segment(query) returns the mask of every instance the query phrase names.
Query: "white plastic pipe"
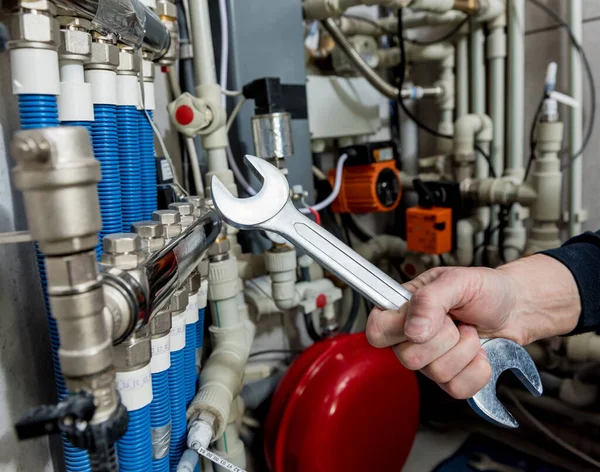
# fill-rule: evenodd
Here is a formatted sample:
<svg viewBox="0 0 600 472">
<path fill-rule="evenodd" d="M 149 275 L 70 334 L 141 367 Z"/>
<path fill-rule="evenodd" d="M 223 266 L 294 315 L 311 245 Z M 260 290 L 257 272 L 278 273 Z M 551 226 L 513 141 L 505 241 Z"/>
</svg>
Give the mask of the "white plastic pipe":
<svg viewBox="0 0 600 472">
<path fill-rule="evenodd" d="M 509 0 L 508 13 L 508 45 L 509 49 L 508 58 L 508 72 L 509 80 L 508 84 L 507 133 L 507 146 L 505 164 L 506 174 L 514 177 L 518 180 L 522 179 L 524 171 L 524 138 L 525 122 L 524 118 L 525 82 L 525 0 Z M 512 247 L 520 248 L 524 246 L 526 234 L 522 222 L 517 219 L 516 212 L 519 208 L 514 208 L 510 215 L 508 227 L 505 231 L 505 241 L 507 248 L 504 252 L 505 260 L 510 261 L 519 257 L 520 251 Z"/>
<path fill-rule="evenodd" d="M 469 72 L 468 49 L 468 37 L 464 26 L 457 35 L 456 48 L 456 119 L 460 118 L 468 113 L 469 99 Z"/>
<path fill-rule="evenodd" d="M 197 84 L 213 84 L 217 82 L 215 62 L 209 11 L 208 0 L 190 0 L 190 19 L 193 32 L 194 64 Z"/>
<path fill-rule="evenodd" d="M 582 164 L 584 156 L 580 155 L 574 159 L 570 159 L 569 174 L 569 236 L 575 236 L 582 231 L 581 217 L 582 207 L 583 175 Z M 575 46 L 571 44 L 569 52 L 569 92 L 571 97 L 580 104 L 582 103 L 582 67 L 580 54 Z M 575 155 L 581 148 L 582 144 L 583 112 L 581 106 L 577 108 L 570 107 L 569 156 Z M 574 37 L 581 45 L 582 41 L 582 0 L 572 0 L 568 2 L 569 8 L 569 24 Z"/>
</svg>

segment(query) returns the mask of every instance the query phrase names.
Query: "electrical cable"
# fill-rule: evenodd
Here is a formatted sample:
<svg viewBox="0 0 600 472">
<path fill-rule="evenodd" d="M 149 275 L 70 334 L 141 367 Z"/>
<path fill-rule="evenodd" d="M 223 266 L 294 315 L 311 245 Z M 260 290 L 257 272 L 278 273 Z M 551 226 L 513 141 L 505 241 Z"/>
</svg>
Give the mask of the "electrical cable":
<svg viewBox="0 0 600 472">
<path fill-rule="evenodd" d="M 244 93 L 241 91 L 235 90 L 237 91 L 232 90 L 222 89 L 221 92 L 224 95 L 230 97 L 238 97 L 242 95 Z"/>
<path fill-rule="evenodd" d="M 234 122 L 242 107 L 246 101 L 246 97 L 242 96 L 242 97 L 237 103 L 228 119 L 226 124 L 226 128 L 227 132 L 229 132 Z"/>
<path fill-rule="evenodd" d="M 529 175 L 535 155 L 535 150 L 536 144 L 535 135 L 536 125 L 538 121 L 544 102 L 546 98 L 546 94 L 544 93 L 536 109 L 530 130 L 529 137 L 529 156 L 528 161 L 524 175 L 523 181 L 526 181 Z"/>
<path fill-rule="evenodd" d="M 310 206 L 305 202 L 304 197 L 302 197 L 301 201 L 305 209 L 309 210 L 309 211 L 314 217 L 316 225 L 317 223 L 320 227 L 321 225 L 321 219 L 319 213 L 314 208 Z"/>
<path fill-rule="evenodd" d="M 341 216 L 342 223 L 362 242 L 367 242 L 371 240 L 375 235 L 360 226 L 356 220 L 353 214 L 349 213 L 342 213 Z"/>
<path fill-rule="evenodd" d="M 590 91 L 590 109 L 591 109 L 586 132 L 580 149 L 570 156 L 569 160 L 573 160 L 582 155 L 590 141 L 594 126 L 596 110 L 596 93 L 594 77 L 589 61 L 581 43 L 576 38 L 569 24 L 565 21 L 556 13 L 551 9 L 537 0 L 530 0 L 530 2 L 543 11 L 562 27 L 566 30 L 572 44 L 577 50 L 579 54 L 588 78 L 588 83 Z"/>
<path fill-rule="evenodd" d="M 597 468 L 600 468 L 600 462 L 594 459 L 557 436 L 551 431 L 532 414 L 528 411 L 512 392 L 506 390 L 505 392 L 519 410 L 532 424 L 549 438 L 563 448 L 568 451 Z"/>
<path fill-rule="evenodd" d="M 465 24 L 470 20 L 470 16 L 466 16 L 466 17 L 447 33 L 437 38 L 429 40 L 419 40 L 408 38 L 404 38 L 404 40 L 410 43 L 420 46 L 426 46 L 435 44 L 449 40 L 456 35 Z"/>
<path fill-rule="evenodd" d="M 328 197 L 322 201 L 310 207 L 314 210 L 318 212 L 326 208 L 333 203 L 338 196 L 341 189 L 342 183 L 343 178 L 342 177 L 344 164 L 348 158 L 348 154 L 344 153 L 339 157 L 338 162 L 336 168 L 336 172 L 335 181 L 332 193 Z M 305 214 L 309 213 L 312 211 L 306 208 L 299 210 Z"/>
</svg>

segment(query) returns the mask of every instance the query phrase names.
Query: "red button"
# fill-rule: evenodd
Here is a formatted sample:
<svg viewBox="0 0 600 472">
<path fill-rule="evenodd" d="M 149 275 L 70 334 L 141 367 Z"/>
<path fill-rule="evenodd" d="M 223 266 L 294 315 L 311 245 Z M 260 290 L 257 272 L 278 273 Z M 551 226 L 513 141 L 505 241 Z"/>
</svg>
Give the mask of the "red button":
<svg viewBox="0 0 600 472">
<path fill-rule="evenodd" d="M 316 299 L 316 304 L 317 308 L 322 309 L 327 303 L 327 297 L 323 294 L 319 294 Z"/>
<path fill-rule="evenodd" d="M 179 124 L 184 126 L 189 124 L 193 121 L 194 117 L 194 112 L 192 108 L 186 105 L 182 105 L 177 108 L 175 115 L 176 120 Z"/>
</svg>

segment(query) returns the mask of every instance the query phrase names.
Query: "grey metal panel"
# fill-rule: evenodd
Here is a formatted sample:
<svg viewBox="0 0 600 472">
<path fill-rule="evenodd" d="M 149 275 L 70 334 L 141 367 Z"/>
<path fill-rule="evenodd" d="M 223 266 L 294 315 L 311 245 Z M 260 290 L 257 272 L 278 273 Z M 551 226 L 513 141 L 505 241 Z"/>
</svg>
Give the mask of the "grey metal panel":
<svg viewBox="0 0 600 472">
<path fill-rule="evenodd" d="M 296 0 L 229 0 L 230 34 L 230 58 L 229 89 L 239 89 L 245 84 L 260 77 L 279 77 L 283 83 L 304 84 L 306 79 L 301 1 Z M 301 184 L 309 193 L 312 200 L 313 191 L 311 167 L 312 163 L 308 120 L 293 120 L 292 129 L 295 152 L 293 156 L 287 160 L 291 185 Z M 249 102 L 243 107 L 230 133 L 231 146 L 234 154 L 240 163 L 243 155 L 254 152 L 250 119 L 254 112 L 253 102 Z M 216 51 L 220 50 L 218 22 L 213 22 L 213 31 Z M 217 2 L 213 2 L 210 10 L 215 11 Z M 230 98 L 228 107 L 230 111 L 234 102 Z"/>
<path fill-rule="evenodd" d="M 33 247 L 30 243 L 14 245 L 0 245 L 0 471 L 41 471 L 60 470 L 55 463 L 53 467 L 47 438 L 24 442 L 18 442 L 12 426 L 28 408 L 56 401 L 54 380 L 47 324 Z M 16 99 L 12 94 L 8 53 L 0 54 L 0 232 L 27 229 L 21 195 L 13 191 L 10 181 L 10 170 L 12 163 L 6 151 L 6 144 L 19 125 Z"/>
</svg>

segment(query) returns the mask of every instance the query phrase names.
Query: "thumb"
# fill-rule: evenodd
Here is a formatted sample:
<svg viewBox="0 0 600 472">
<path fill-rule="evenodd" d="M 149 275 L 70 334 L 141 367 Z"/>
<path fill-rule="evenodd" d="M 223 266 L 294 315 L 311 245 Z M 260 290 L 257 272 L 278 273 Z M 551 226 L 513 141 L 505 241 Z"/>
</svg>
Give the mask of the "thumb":
<svg viewBox="0 0 600 472">
<path fill-rule="evenodd" d="M 452 309 L 460 307 L 466 303 L 465 298 L 468 292 L 466 284 L 469 277 L 459 275 L 460 269 L 450 269 L 441 274 L 429 283 L 417 289 L 409 303 L 404 331 L 409 341 L 420 344 L 428 342 L 438 334 L 444 323 L 445 318 Z"/>
</svg>

